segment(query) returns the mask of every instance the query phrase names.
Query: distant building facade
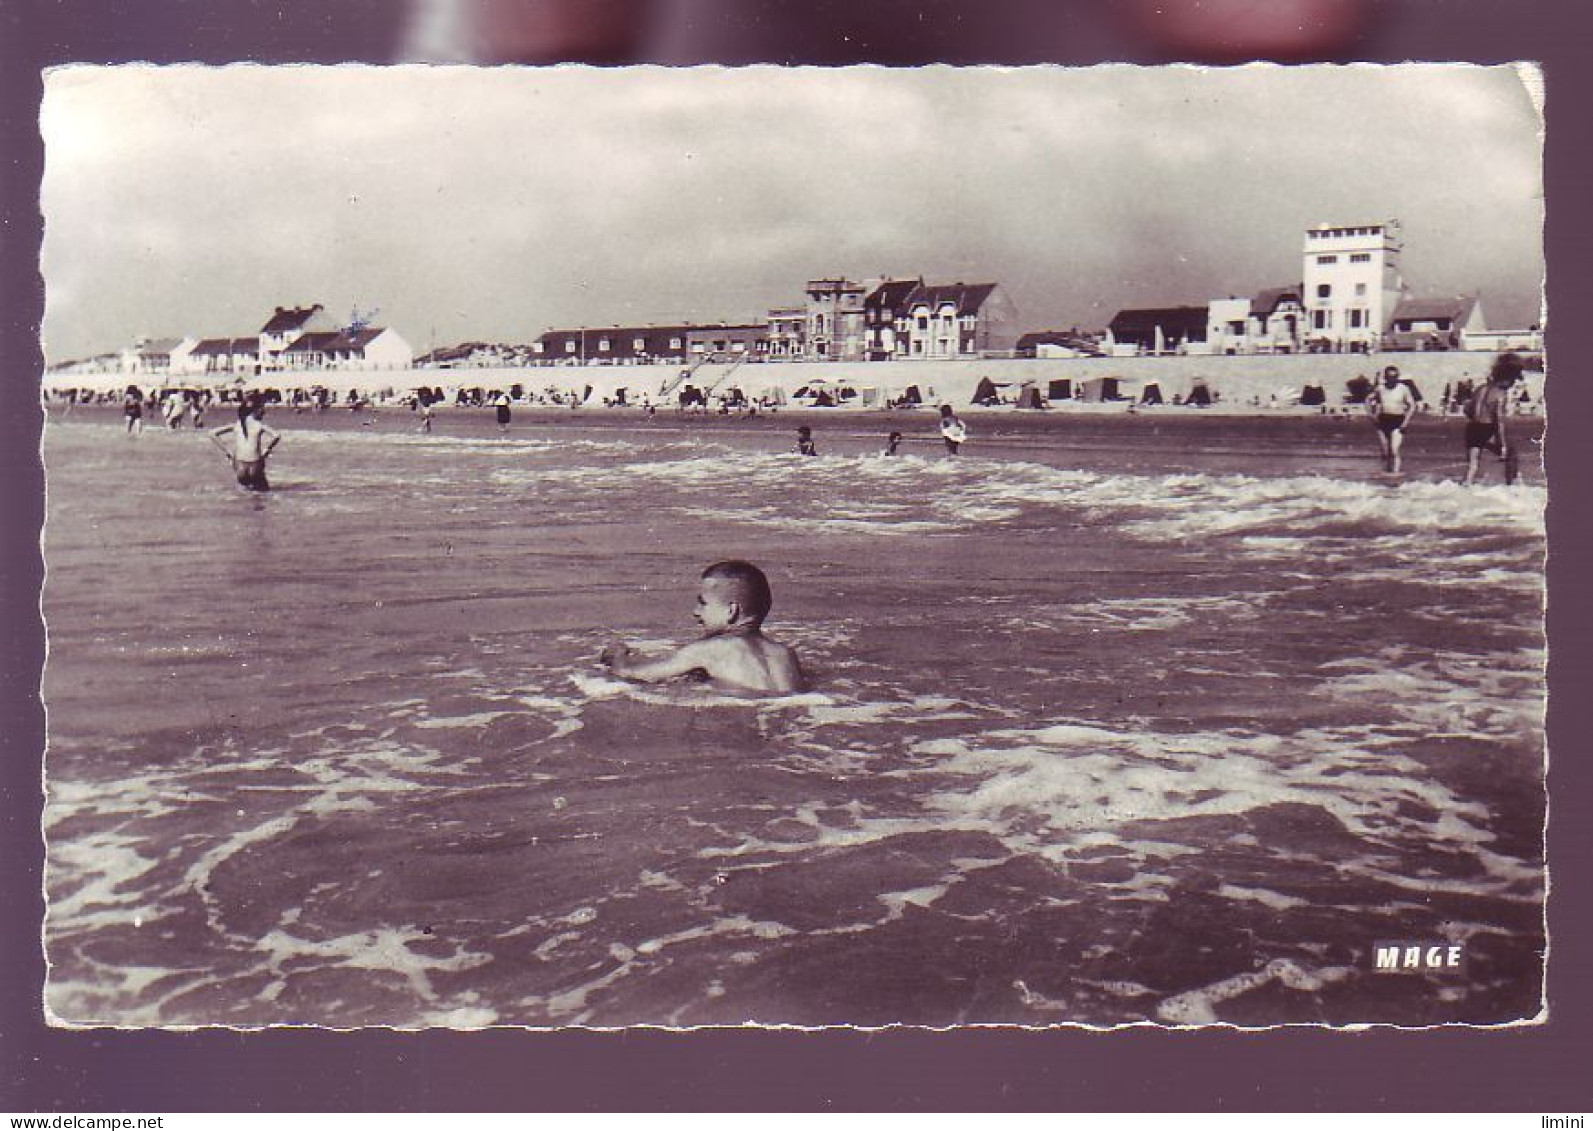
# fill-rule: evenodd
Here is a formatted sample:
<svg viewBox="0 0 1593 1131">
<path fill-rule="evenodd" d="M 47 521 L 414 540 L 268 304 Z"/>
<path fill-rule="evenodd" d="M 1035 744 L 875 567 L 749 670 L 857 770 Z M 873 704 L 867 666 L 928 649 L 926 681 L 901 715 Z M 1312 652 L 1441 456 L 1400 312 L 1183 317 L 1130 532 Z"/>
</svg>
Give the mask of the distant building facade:
<svg viewBox="0 0 1593 1131">
<path fill-rule="evenodd" d="M 768 311 L 765 354 L 769 359 L 792 360 L 803 358 L 806 352 L 806 335 L 807 311 L 805 306 L 773 308 Z"/>
<path fill-rule="evenodd" d="M 1474 338 L 1487 330 L 1480 302 L 1475 296 L 1456 296 L 1451 298 L 1405 298 L 1395 309 L 1383 343 L 1385 348 L 1412 350 L 1455 349 L 1464 348 L 1468 336 Z"/>
<path fill-rule="evenodd" d="M 686 345 L 688 356 L 694 360 L 732 360 L 757 357 L 762 358 L 766 352 L 769 332 L 767 324 L 726 324 L 722 325 L 693 327 L 686 331 Z"/>
<path fill-rule="evenodd" d="M 1381 223 L 1357 225 L 1320 225 L 1307 229 L 1304 239 L 1303 283 L 1309 320 L 1307 332 L 1312 348 L 1377 350 L 1405 291 L 1399 264 L 1403 247 L 1399 222 L 1392 220 Z"/>
<path fill-rule="evenodd" d="M 317 303 L 307 307 L 277 308 L 259 332 L 259 365 L 262 371 L 269 371 L 285 367 L 284 352 L 307 333 L 327 332 L 335 329 L 321 304 Z"/>
<path fill-rule="evenodd" d="M 997 283 L 920 285 L 905 299 L 905 324 L 899 323 L 897 357 L 916 360 L 978 357 L 985 354 L 1014 352 L 1020 335 L 1016 309 Z M 900 346 L 905 335 L 905 350 Z"/>
<path fill-rule="evenodd" d="M 867 290 L 863 284 L 842 278 L 809 280 L 805 287 L 806 298 L 804 331 L 805 345 L 804 356 L 810 359 L 821 360 L 855 361 L 863 358 L 863 305 Z"/>
<path fill-rule="evenodd" d="M 1203 352 L 1206 343 L 1209 309 L 1205 306 L 1179 306 L 1175 307 L 1126 309 L 1116 312 L 1108 327 L 1108 342 L 1111 353 L 1116 356 L 1136 354 L 1167 354 L 1185 352 Z"/>
<path fill-rule="evenodd" d="M 908 348 L 909 339 L 907 334 L 908 318 L 906 308 L 912 296 L 923 284 L 922 279 L 896 280 L 886 279 L 870 289 L 863 302 L 864 350 L 868 360 L 890 360 L 904 354 Z"/>
</svg>

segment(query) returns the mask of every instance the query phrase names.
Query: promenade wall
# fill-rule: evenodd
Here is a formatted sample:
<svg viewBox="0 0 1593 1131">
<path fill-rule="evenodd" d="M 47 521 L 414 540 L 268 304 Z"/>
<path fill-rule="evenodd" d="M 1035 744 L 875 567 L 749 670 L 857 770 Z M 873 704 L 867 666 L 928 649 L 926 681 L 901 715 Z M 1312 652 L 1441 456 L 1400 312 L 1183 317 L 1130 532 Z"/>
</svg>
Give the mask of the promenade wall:
<svg viewBox="0 0 1593 1131">
<path fill-rule="evenodd" d="M 1496 354 L 1472 352 L 1429 352 L 1363 355 L 1335 354 L 1049 359 L 849 363 L 793 362 L 746 364 L 729 373 L 730 366 L 704 365 L 695 372 L 690 383 L 702 388 L 738 386 L 752 398 L 777 389 L 787 396 L 819 379 L 835 386 L 880 389 L 882 398 L 897 396 L 910 385 L 917 385 L 925 399 L 966 407 L 982 377 L 1006 386 L 1002 394 L 1012 397 L 1025 381 L 1037 384 L 1043 396 L 1052 380 L 1071 379 L 1076 385 L 1094 378 L 1115 377 L 1124 381 L 1124 395 L 1134 395 L 1148 383 L 1157 382 L 1165 399 L 1186 395 L 1200 378 L 1226 402 L 1270 404 L 1274 395 L 1285 403 L 1308 383 L 1321 383 L 1331 404 L 1342 400 L 1346 382 L 1359 374 L 1374 379 L 1384 365 L 1395 364 L 1433 400 L 1448 386 L 1465 379 L 1484 380 Z M 645 394 L 655 399 L 680 373 L 679 367 L 659 366 L 579 366 L 520 369 L 416 370 L 390 376 L 398 388 L 430 383 L 450 390 L 459 387 L 505 388 L 516 383 L 535 393 L 550 387 L 580 393 L 590 384 L 594 398 L 611 397 L 621 387 L 633 403 Z M 1542 374 L 1530 373 L 1527 384 L 1535 400 L 1542 388 Z"/>
<path fill-rule="evenodd" d="M 1342 402 L 1346 382 L 1359 374 L 1374 379 L 1384 365 L 1395 364 L 1433 400 L 1456 381 L 1485 379 L 1496 354 L 1454 351 L 1416 353 L 1009 359 L 909 362 L 774 362 L 701 366 L 690 380 L 696 387 L 718 391 L 737 385 L 753 399 L 778 390 L 786 397 L 818 380 L 837 386 L 879 390 L 879 400 L 899 396 L 909 385 L 917 385 L 924 400 L 967 407 L 981 378 L 990 377 L 1010 399 L 1026 381 L 1036 384 L 1044 396 L 1052 380 L 1071 379 L 1076 385 L 1102 376 L 1119 378 L 1124 396 L 1136 396 L 1146 383 L 1157 382 L 1166 401 L 1186 396 L 1200 378 L 1225 402 L 1236 405 L 1287 403 L 1308 383 L 1321 383 L 1331 405 Z M 457 388 L 507 389 L 516 383 L 532 394 L 550 389 L 580 394 L 590 385 L 594 402 L 624 389 L 631 404 L 650 398 L 655 404 L 682 369 L 672 365 L 617 366 L 589 365 L 513 368 L 416 369 L 287 373 L 253 379 L 249 384 L 285 388 L 322 383 L 334 389 L 357 388 L 375 396 L 387 392 L 403 395 L 420 386 L 440 387 L 451 395 Z M 1535 401 L 1542 393 L 1543 374 L 1527 374 L 1528 389 Z M 74 377 L 46 378 L 46 389 L 72 387 Z M 137 375 L 117 380 L 140 382 Z"/>
</svg>

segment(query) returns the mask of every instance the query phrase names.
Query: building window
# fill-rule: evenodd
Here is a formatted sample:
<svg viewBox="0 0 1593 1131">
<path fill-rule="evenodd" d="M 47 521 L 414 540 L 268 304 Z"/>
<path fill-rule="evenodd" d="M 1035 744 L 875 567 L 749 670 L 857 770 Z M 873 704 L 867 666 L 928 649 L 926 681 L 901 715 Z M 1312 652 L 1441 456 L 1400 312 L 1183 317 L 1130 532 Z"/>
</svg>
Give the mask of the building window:
<svg viewBox="0 0 1593 1131">
<path fill-rule="evenodd" d="M 1331 327 L 1331 310 L 1322 309 L 1313 312 L 1313 327 L 1316 329 L 1327 329 Z"/>
<path fill-rule="evenodd" d="M 917 328 L 921 331 L 927 330 L 929 321 L 927 316 L 919 315 L 916 320 Z"/>
<path fill-rule="evenodd" d="M 1317 289 L 1317 298 L 1330 298 L 1332 291 L 1331 284 L 1318 284 Z"/>
<path fill-rule="evenodd" d="M 670 340 L 670 348 L 674 350 L 680 350 L 683 341 L 678 337 L 672 337 Z"/>
<path fill-rule="evenodd" d="M 1352 309 L 1348 311 L 1348 326 L 1352 329 L 1358 329 L 1364 327 L 1364 311 L 1357 309 Z"/>
<path fill-rule="evenodd" d="M 1331 265 L 1337 263 L 1337 255 L 1320 255 L 1315 258 L 1318 265 Z"/>
<path fill-rule="evenodd" d="M 1350 256 L 1350 263 L 1368 263 L 1372 260 L 1370 253 L 1355 253 Z"/>
<path fill-rule="evenodd" d="M 825 334 L 825 319 L 823 314 L 815 316 L 815 334 L 820 335 Z"/>
<path fill-rule="evenodd" d="M 606 352 L 610 350 L 610 340 L 607 338 L 602 338 L 599 340 L 598 347 L 600 352 Z"/>
<path fill-rule="evenodd" d="M 633 350 L 638 353 L 646 351 L 646 343 L 644 338 L 635 338 L 633 341 Z"/>
<path fill-rule="evenodd" d="M 1227 331 L 1230 336 L 1242 336 L 1245 332 L 1245 324 L 1241 321 L 1229 321 Z"/>
<path fill-rule="evenodd" d="M 1364 297 L 1366 294 L 1366 284 L 1363 282 L 1355 284 L 1355 295 L 1358 297 Z"/>
<path fill-rule="evenodd" d="M 565 345 L 565 352 L 571 355 L 577 351 L 577 342 L 574 340 L 566 340 Z"/>
</svg>

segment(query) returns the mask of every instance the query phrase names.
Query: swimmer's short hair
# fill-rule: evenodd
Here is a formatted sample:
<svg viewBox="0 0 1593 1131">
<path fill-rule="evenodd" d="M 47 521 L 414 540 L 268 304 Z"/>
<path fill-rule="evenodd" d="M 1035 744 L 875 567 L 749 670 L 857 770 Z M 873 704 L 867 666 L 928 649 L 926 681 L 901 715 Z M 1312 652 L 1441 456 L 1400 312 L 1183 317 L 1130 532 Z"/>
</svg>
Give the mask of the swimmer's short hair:
<svg viewBox="0 0 1593 1131">
<path fill-rule="evenodd" d="M 765 574 L 756 566 L 748 562 L 739 560 L 727 560 L 714 563 L 703 571 L 701 578 L 727 582 L 735 586 L 735 598 L 747 616 L 760 622 L 766 617 L 772 606 L 772 592 Z"/>
</svg>

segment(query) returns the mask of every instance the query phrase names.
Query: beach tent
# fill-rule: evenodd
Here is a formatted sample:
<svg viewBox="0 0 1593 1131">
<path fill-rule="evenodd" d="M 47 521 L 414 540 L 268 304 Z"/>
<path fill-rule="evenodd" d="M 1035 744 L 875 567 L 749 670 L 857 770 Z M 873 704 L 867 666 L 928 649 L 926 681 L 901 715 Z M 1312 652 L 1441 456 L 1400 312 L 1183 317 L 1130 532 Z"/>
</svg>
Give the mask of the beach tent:
<svg viewBox="0 0 1593 1131">
<path fill-rule="evenodd" d="M 1026 384 L 1021 389 L 1017 399 L 1016 406 L 1021 409 L 1042 409 L 1047 407 L 1039 392 L 1038 388 L 1032 384 Z"/>
<path fill-rule="evenodd" d="M 1067 400 L 1073 397 L 1073 384 L 1071 379 L 1054 379 L 1049 381 L 1047 395 L 1050 400 Z"/>
<path fill-rule="evenodd" d="M 907 386 L 901 399 L 905 402 L 917 405 L 923 403 L 923 399 L 918 386 L 915 384 Z"/>
<path fill-rule="evenodd" d="M 1326 395 L 1324 387 L 1319 383 L 1311 383 L 1304 386 L 1299 395 L 1298 403 L 1303 406 L 1320 406 L 1326 404 Z"/>
<path fill-rule="evenodd" d="M 786 405 L 786 395 L 782 387 L 778 385 L 769 385 L 764 387 L 759 397 L 760 402 L 771 406 Z"/>
<path fill-rule="evenodd" d="M 1198 407 L 1207 407 L 1211 405 L 1213 400 L 1210 388 L 1204 378 L 1196 377 L 1192 382 L 1190 391 L 1184 403 Z"/>
<path fill-rule="evenodd" d="M 1001 399 L 1000 389 L 1008 383 L 997 383 L 986 377 L 982 377 L 975 388 L 970 403 L 976 405 L 990 405 L 1000 403 Z"/>
<path fill-rule="evenodd" d="M 1159 383 L 1155 382 L 1147 382 L 1143 388 L 1139 400 L 1140 404 L 1153 405 L 1159 405 L 1165 403 Z"/>
<path fill-rule="evenodd" d="M 1107 401 L 1113 401 L 1121 399 L 1120 387 L 1121 381 L 1118 377 L 1098 377 L 1088 379 L 1083 382 L 1083 399 L 1087 402 L 1093 403 Z"/>
</svg>

